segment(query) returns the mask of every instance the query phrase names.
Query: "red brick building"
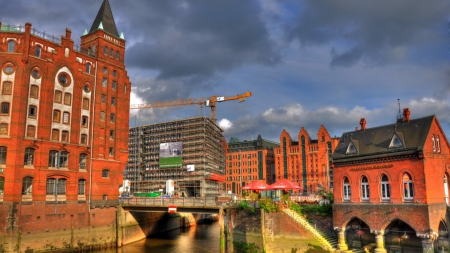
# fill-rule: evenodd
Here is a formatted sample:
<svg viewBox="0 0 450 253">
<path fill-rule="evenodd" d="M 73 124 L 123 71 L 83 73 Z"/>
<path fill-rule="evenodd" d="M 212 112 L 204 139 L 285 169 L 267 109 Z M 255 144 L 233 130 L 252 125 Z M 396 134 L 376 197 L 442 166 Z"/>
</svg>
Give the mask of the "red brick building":
<svg viewBox="0 0 450 253">
<path fill-rule="evenodd" d="M 271 185 L 274 182 L 272 177 L 274 166 L 274 158 L 273 149 L 279 146 L 279 144 L 262 138 L 259 134 L 256 140 L 248 140 L 240 141 L 236 138 L 232 137 L 227 144 L 224 140 L 222 144 L 225 148 L 226 160 L 226 170 L 225 174 L 226 178 L 226 191 L 240 195 L 242 194 L 242 187 L 249 184 L 254 181 L 258 180 L 262 180 Z"/>
<path fill-rule="evenodd" d="M 348 248 L 358 248 L 368 244 L 376 247 L 375 252 L 384 252 L 402 249 L 405 252 L 433 252 L 436 248 L 448 250 L 448 182 L 450 166 L 449 143 L 435 115 L 410 120 L 409 110 L 405 109 L 402 116 L 393 124 L 366 129 L 366 119 L 361 119 L 361 129 L 343 134 L 333 155 L 334 175 L 334 191 L 333 220 L 335 229 L 339 231 L 339 246 L 342 251 Z"/>
<path fill-rule="evenodd" d="M 62 231 L 74 226 L 78 228 L 111 225 L 115 218 L 119 186 L 122 182 L 122 172 L 126 165 L 128 154 L 128 125 L 129 119 L 130 83 L 124 64 L 125 40 L 118 34 L 109 3 L 105 0 L 102 5 L 89 31 L 82 36 L 80 48 L 76 48 L 69 29 L 59 38 L 40 32 L 29 23 L 24 26 L 11 26 L 0 23 L 0 165 L 0 234 L 14 234 L 20 230 L 24 241 L 27 234 Z"/>
<path fill-rule="evenodd" d="M 298 141 L 294 141 L 286 130 L 283 130 L 280 137 L 280 147 L 274 149 L 275 157 L 275 173 L 274 177 L 276 181 L 283 178 L 295 183 L 302 187 L 304 195 L 316 193 L 320 187 L 324 187 L 327 191 L 333 189 L 333 171 L 330 166 L 332 153 L 339 139 L 331 137 L 325 127 L 322 124 L 317 134 L 317 139 L 311 139 L 307 131 L 302 127 L 298 135 Z"/>
</svg>

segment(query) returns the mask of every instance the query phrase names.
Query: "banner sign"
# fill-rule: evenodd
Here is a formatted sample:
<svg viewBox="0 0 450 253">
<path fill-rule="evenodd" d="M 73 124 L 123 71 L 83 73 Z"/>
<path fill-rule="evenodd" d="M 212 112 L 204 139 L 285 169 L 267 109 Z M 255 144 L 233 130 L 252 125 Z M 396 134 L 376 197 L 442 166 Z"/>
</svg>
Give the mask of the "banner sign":
<svg viewBox="0 0 450 253">
<path fill-rule="evenodd" d="M 168 143 L 161 143 L 160 145 L 159 158 L 159 167 L 162 168 L 173 168 L 173 167 L 177 168 L 182 167 L 182 142 L 170 142 Z"/>
</svg>

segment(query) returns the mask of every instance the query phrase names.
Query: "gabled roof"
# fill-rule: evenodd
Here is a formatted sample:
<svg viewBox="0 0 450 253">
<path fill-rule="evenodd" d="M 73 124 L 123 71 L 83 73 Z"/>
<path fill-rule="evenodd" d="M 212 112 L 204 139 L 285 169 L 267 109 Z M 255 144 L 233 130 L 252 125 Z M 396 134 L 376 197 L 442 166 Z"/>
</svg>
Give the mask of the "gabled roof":
<svg viewBox="0 0 450 253">
<path fill-rule="evenodd" d="M 93 33 L 100 29 L 103 30 L 111 35 L 118 37 L 119 37 L 119 33 L 118 33 L 114 19 L 109 2 L 108 0 L 104 0 L 96 17 L 93 23 L 89 32 L 89 34 Z"/>
<path fill-rule="evenodd" d="M 411 120 L 408 122 L 398 122 L 393 124 L 349 132 L 344 133 L 341 137 L 338 145 L 333 154 L 333 162 L 341 162 L 353 160 L 358 160 L 371 157 L 377 157 L 381 155 L 392 154 L 407 154 L 416 153 L 422 150 L 425 145 L 426 139 L 436 116 L 433 115 L 425 117 Z M 357 153 L 351 153 L 347 152 L 350 142 L 356 145 Z M 403 143 L 400 145 L 396 145 L 392 146 L 391 144 L 396 138 Z"/>
</svg>

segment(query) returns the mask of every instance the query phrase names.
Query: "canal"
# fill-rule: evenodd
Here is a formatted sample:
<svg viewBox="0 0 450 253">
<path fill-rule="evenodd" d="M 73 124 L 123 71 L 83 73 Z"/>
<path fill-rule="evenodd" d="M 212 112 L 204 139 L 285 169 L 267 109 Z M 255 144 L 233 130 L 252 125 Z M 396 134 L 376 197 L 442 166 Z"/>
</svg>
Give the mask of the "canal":
<svg viewBox="0 0 450 253">
<path fill-rule="evenodd" d="M 106 253 L 164 253 L 188 253 L 192 252 L 201 253 L 214 253 L 219 252 L 219 223 L 217 222 L 210 224 L 201 224 L 188 228 L 182 228 L 174 230 L 148 238 L 144 240 L 128 245 L 118 249 L 112 249 L 97 251 L 95 252 Z"/>
</svg>

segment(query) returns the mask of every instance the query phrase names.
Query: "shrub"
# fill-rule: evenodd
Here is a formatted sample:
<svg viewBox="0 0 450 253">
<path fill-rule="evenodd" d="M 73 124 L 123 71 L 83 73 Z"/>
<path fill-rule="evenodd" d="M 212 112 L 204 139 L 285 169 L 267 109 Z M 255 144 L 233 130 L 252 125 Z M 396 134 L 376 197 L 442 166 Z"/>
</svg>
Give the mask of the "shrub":
<svg viewBox="0 0 450 253">
<path fill-rule="evenodd" d="M 242 209 L 246 211 L 251 211 L 249 212 L 255 213 L 255 209 L 249 202 L 245 201 L 240 201 L 238 205 L 240 209 Z"/>
<path fill-rule="evenodd" d="M 271 198 L 262 198 L 258 201 L 261 209 L 265 210 L 270 213 L 277 212 L 279 211 L 278 205 L 275 204 Z"/>
<path fill-rule="evenodd" d="M 253 243 L 247 243 L 235 241 L 234 243 L 233 241 L 234 248 L 234 252 L 237 253 L 258 253 L 260 248 Z"/>
</svg>

